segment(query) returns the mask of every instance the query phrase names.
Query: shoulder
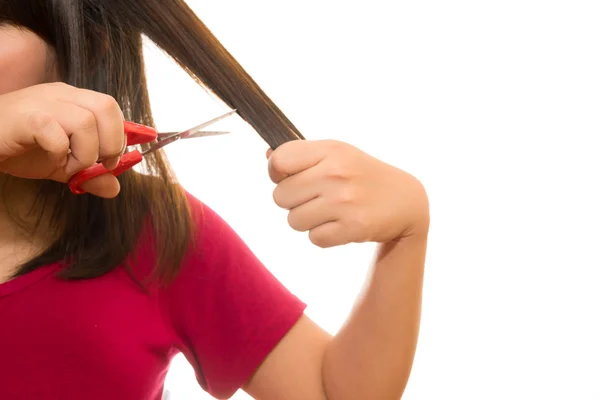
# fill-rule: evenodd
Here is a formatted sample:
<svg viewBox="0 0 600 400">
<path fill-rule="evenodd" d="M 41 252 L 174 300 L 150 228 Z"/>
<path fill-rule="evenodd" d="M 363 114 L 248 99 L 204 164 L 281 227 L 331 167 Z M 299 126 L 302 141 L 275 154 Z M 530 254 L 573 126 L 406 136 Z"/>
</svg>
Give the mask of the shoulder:
<svg viewBox="0 0 600 400">
<path fill-rule="evenodd" d="M 225 252 L 231 257 L 236 256 L 239 263 L 245 257 L 256 258 L 249 251 L 244 241 L 224 219 L 211 207 L 193 195 L 186 191 L 186 196 L 192 221 L 193 229 L 192 239 L 189 251 L 184 260 L 183 267 L 190 263 L 195 265 L 199 262 L 214 265 L 223 263 Z"/>
<path fill-rule="evenodd" d="M 275 278 L 240 236 L 216 211 L 193 195 L 186 191 L 186 196 L 190 210 L 194 230 L 190 246 L 183 259 L 179 274 L 173 285 L 177 288 L 176 292 L 181 293 L 186 291 L 188 286 L 195 286 L 187 289 L 197 291 L 201 289 L 203 293 L 207 293 L 217 287 L 226 288 L 237 288 L 236 297 L 241 298 L 247 295 L 254 295 L 247 290 L 251 287 L 255 290 L 262 290 L 266 292 L 284 292 L 282 285 Z M 197 286 L 209 284 L 211 289 Z"/>
<path fill-rule="evenodd" d="M 192 247 L 184 259 L 177 279 L 159 293 L 159 303 L 163 317 L 169 329 L 179 341 L 180 348 L 195 368 L 201 384 L 212 394 L 221 398 L 229 397 L 250 379 L 251 375 L 281 339 L 302 316 L 306 305 L 283 286 L 226 222 L 208 206 L 188 193 L 189 206 L 196 228 Z"/>
</svg>

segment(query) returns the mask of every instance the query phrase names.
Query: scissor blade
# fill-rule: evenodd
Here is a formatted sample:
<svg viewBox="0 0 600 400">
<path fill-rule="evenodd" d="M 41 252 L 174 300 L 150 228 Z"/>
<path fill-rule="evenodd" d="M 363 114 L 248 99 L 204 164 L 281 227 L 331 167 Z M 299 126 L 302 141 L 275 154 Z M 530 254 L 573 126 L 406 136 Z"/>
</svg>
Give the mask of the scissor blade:
<svg viewBox="0 0 600 400">
<path fill-rule="evenodd" d="M 156 151 L 175 141 L 182 139 L 198 138 L 203 137 L 216 136 L 228 134 L 232 132 L 226 131 L 200 131 L 183 137 L 181 133 L 177 133 L 165 139 L 162 139 L 153 145 L 148 149 L 141 154 L 145 155 Z"/>
<path fill-rule="evenodd" d="M 232 133 L 228 131 L 199 131 L 201 132 L 192 133 L 188 135 L 180 137 L 182 138 L 180 139 L 187 139 L 204 137 L 217 136 L 224 135 Z"/>
<path fill-rule="evenodd" d="M 196 130 L 201 130 L 215 123 L 232 115 L 235 114 L 237 110 L 234 109 L 224 114 L 204 123 L 194 128 L 190 129 L 190 131 L 193 130 L 198 131 Z"/>
<path fill-rule="evenodd" d="M 179 139 L 180 137 L 178 132 L 177 134 L 176 134 L 164 139 L 162 139 L 155 143 L 149 148 L 143 152 L 142 153 L 143 156 L 154 152 Z"/>
<path fill-rule="evenodd" d="M 159 140 L 167 140 L 177 136 L 184 138 L 196 137 L 195 135 L 198 133 L 204 132 L 203 129 L 215 123 L 232 115 L 236 113 L 236 110 L 233 110 L 226 113 L 211 120 L 189 129 L 181 132 L 177 132 L 161 133 L 158 136 Z M 200 134 L 199 136 L 213 136 L 211 135 L 204 135 Z"/>
<path fill-rule="evenodd" d="M 182 133 L 180 132 L 170 132 L 160 133 L 158 137 L 160 142 L 177 136 L 181 139 L 195 138 L 213 136 L 223 135 L 232 133 L 229 131 L 201 131 L 193 133 L 192 134 L 189 130 Z"/>
</svg>

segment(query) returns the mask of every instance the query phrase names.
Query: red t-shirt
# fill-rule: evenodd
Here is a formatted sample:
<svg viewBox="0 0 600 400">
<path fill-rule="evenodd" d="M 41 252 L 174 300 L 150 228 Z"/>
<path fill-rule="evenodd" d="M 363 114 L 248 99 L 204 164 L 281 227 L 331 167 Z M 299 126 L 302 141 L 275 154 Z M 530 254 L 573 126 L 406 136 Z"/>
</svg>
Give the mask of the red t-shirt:
<svg viewBox="0 0 600 400">
<path fill-rule="evenodd" d="M 305 305 L 283 287 L 261 263 L 227 224 L 211 209 L 189 196 L 193 213 L 199 224 L 196 250 L 187 255 L 177 280 L 166 288 L 156 287 L 145 293 L 121 267 L 100 278 L 81 281 L 64 281 L 54 277 L 60 265 L 50 265 L 0 285 L 0 399 L 13 400 L 30 399 L 91 400 L 158 400 L 162 396 L 164 379 L 173 356 L 181 351 L 193 366 L 201 386 L 216 398 L 228 398 L 244 385 L 268 354 L 303 314 Z M 146 249 L 140 252 L 136 270 L 149 270 L 154 264 L 151 250 Z"/>
</svg>

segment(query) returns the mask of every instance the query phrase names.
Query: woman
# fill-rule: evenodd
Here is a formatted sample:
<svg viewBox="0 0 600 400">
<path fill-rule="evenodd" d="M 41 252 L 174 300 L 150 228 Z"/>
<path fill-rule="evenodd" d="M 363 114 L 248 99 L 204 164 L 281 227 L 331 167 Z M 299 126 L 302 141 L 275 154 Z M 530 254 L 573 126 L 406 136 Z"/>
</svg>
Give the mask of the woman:
<svg viewBox="0 0 600 400">
<path fill-rule="evenodd" d="M 195 368 L 200 385 L 216 398 L 228 398 L 241 387 L 257 400 L 368 399 L 400 399 L 408 379 L 418 337 L 422 280 L 429 220 L 426 192 L 415 178 L 346 144 L 329 141 L 303 141 L 302 136 L 181 0 L 0 0 L 0 180 L 2 184 L 0 208 L 0 399 L 159 399 L 170 360 L 181 351 Z M 273 196 L 278 206 L 289 210 L 289 223 L 293 229 L 309 232 L 310 239 L 321 248 L 366 241 L 381 243 L 367 288 L 344 327 L 332 338 L 304 315 L 304 304 L 286 290 L 265 268 L 224 221 L 210 209 L 181 189 L 170 176 L 166 160 L 160 153 L 146 159 L 147 174 L 128 172 L 117 178 L 107 174 L 85 184 L 86 195 L 71 195 L 65 183 L 73 174 L 98 162 L 114 169 L 125 149 L 123 119 L 153 125 L 144 75 L 140 35 L 147 35 L 257 130 L 274 150 L 268 152 L 270 177 L 277 185 Z"/>
</svg>

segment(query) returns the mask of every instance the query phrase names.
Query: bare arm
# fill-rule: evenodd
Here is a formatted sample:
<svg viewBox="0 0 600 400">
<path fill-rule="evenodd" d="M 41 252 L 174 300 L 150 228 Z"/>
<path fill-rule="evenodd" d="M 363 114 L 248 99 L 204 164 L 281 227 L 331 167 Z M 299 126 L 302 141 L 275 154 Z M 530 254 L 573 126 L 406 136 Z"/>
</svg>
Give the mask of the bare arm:
<svg viewBox="0 0 600 400">
<path fill-rule="evenodd" d="M 347 399 L 368 399 L 395 400 L 400 399 L 408 381 L 416 348 L 420 321 L 421 299 L 426 243 L 424 239 L 411 238 L 404 241 L 380 246 L 377 262 L 373 270 L 369 286 L 357 305 L 346 326 L 337 334 L 328 347 L 324 357 L 323 372 L 324 381 L 329 400 Z"/>
<path fill-rule="evenodd" d="M 245 390 L 255 398 L 262 400 L 280 399 L 293 400 L 349 400 L 360 399 L 397 400 L 401 398 L 410 373 L 418 336 L 426 239 L 411 238 L 404 241 L 379 246 L 377 261 L 372 271 L 370 282 L 344 327 L 333 338 L 304 316 L 265 361 Z"/>
<path fill-rule="evenodd" d="M 277 205 L 290 210 L 289 222 L 294 229 L 310 232 L 311 241 L 324 248 L 351 242 L 379 242 L 378 254 L 365 289 L 344 326 L 333 338 L 306 317 L 302 318 L 267 358 L 247 386 L 248 393 L 260 400 L 397 400 L 401 398 L 409 378 L 417 343 L 420 319 L 423 276 L 429 224 L 429 208 L 425 190 L 414 177 L 379 161 L 347 145 L 328 142 L 297 142 L 282 146 L 271 157 L 270 176 L 279 185 L 274 194 Z"/>
</svg>

